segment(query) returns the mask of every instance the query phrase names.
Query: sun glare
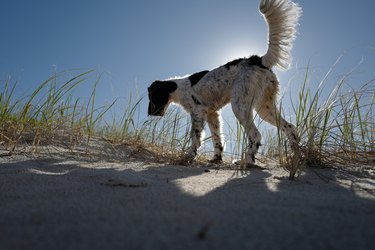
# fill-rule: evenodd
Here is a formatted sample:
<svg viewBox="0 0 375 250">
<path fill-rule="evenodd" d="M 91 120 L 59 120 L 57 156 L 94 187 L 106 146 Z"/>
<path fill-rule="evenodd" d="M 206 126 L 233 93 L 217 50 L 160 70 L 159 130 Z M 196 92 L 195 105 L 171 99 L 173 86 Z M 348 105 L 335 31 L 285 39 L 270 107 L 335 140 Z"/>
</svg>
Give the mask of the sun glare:
<svg viewBox="0 0 375 250">
<path fill-rule="evenodd" d="M 241 47 L 231 47 L 219 49 L 223 52 L 219 53 L 216 59 L 215 63 L 217 66 L 222 65 L 226 63 L 236 59 L 241 58 L 249 57 L 256 54 L 258 55 L 262 55 L 264 53 L 263 49 L 259 46 L 252 45 L 248 47 L 245 46 Z"/>
</svg>

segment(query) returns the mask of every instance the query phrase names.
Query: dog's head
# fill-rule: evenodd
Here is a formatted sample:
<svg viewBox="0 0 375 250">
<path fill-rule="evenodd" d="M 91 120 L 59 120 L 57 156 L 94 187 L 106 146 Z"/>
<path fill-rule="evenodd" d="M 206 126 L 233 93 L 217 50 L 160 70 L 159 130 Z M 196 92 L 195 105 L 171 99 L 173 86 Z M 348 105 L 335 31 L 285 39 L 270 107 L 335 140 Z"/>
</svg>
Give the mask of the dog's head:
<svg viewBox="0 0 375 250">
<path fill-rule="evenodd" d="M 174 92 L 177 88 L 177 84 L 175 82 L 171 81 L 154 81 L 148 88 L 149 103 L 148 110 L 148 115 L 157 116 L 163 116 L 170 101 L 170 93 Z"/>
</svg>

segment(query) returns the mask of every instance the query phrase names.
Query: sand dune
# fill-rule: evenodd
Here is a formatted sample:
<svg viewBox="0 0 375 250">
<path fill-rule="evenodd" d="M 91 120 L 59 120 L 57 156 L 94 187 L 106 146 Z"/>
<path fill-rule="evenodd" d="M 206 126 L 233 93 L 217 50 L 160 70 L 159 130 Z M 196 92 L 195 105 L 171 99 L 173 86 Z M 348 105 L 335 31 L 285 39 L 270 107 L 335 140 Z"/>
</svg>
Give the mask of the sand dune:
<svg viewBox="0 0 375 250">
<path fill-rule="evenodd" d="M 126 150 L 112 158 L 111 149 L 106 153 L 86 156 L 53 150 L 47 154 L 4 156 L 0 158 L 0 246 L 1 250 L 20 249 L 341 249 L 372 249 L 375 245 L 375 184 L 373 167 L 334 169 L 309 169 L 294 182 L 288 181 L 288 172 L 274 166 L 246 171 L 210 166 L 178 166 L 157 162 L 141 154 L 135 154 Z"/>
</svg>

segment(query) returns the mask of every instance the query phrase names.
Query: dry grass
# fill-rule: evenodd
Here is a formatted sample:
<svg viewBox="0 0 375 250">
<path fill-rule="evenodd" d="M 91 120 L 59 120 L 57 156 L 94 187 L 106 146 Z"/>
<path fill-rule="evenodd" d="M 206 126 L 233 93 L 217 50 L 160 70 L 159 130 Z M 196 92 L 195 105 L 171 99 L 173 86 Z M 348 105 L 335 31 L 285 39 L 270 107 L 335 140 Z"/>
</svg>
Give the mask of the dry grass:
<svg viewBox="0 0 375 250">
<path fill-rule="evenodd" d="M 63 146 L 73 152 L 77 146 L 89 145 L 92 140 L 102 140 L 115 147 L 123 145 L 132 147 L 134 152 L 156 161 L 181 163 L 180 159 L 189 145 L 190 120 L 175 107 L 170 109 L 166 116 L 161 119 L 139 117 L 142 98 L 137 98 L 130 94 L 128 103 L 119 116 L 113 108 L 116 100 L 106 106 L 98 107 L 96 100 L 97 85 L 101 79 L 94 76 L 92 71 L 86 71 L 64 80 L 64 73 L 54 75 L 45 81 L 28 96 L 19 98 L 14 95 L 17 84 L 5 80 L 0 90 L 0 139 L 1 147 L 11 154 L 17 152 L 20 145 L 29 144 L 33 153 L 37 153 L 40 145 L 56 145 Z M 375 94 L 374 79 L 364 84 L 358 89 L 351 88 L 347 81 L 347 75 L 340 79 L 332 89 L 327 88 L 327 77 L 331 71 L 322 79 L 317 89 L 312 90 L 309 85 L 309 69 L 307 69 L 297 98 L 290 102 L 294 110 L 292 123 L 296 124 L 301 140 L 300 150 L 302 161 L 296 161 L 296 157 L 291 155 L 284 135 L 279 131 L 266 134 L 262 151 L 265 156 L 279 159 L 280 164 L 290 171 L 292 176 L 301 166 L 326 166 L 352 164 L 365 164 L 374 165 L 375 147 L 375 127 L 374 106 Z M 226 154 L 229 159 L 241 157 L 243 149 L 246 148 L 246 138 L 240 125 L 228 123 L 229 129 L 226 138 L 232 142 Z M 94 80 L 90 98 L 86 101 L 72 97 L 76 86 Z M 208 148 L 204 146 L 198 162 L 204 162 Z M 111 110 L 114 115 L 110 116 Z"/>
</svg>

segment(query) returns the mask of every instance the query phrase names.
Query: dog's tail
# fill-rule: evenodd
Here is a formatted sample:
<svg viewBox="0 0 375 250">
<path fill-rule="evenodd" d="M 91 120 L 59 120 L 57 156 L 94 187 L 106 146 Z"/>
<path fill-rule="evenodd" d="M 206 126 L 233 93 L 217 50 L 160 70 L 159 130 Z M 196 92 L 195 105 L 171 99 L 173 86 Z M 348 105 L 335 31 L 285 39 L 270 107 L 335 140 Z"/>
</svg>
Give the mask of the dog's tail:
<svg viewBox="0 0 375 250">
<path fill-rule="evenodd" d="M 282 70 L 287 70 L 290 66 L 291 56 L 290 54 L 297 30 L 298 20 L 302 13 L 302 9 L 290 0 L 261 0 L 259 9 L 264 16 L 268 24 L 269 30 L 268 52 L 262 57 L 262 64 L 270 69 L 275 66 Z"/>
</svg>

